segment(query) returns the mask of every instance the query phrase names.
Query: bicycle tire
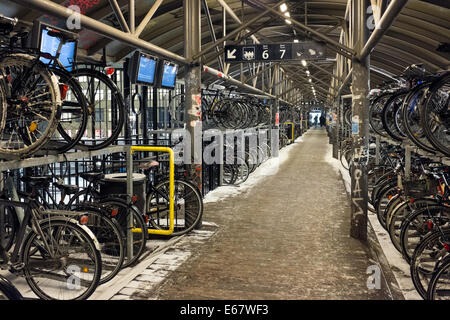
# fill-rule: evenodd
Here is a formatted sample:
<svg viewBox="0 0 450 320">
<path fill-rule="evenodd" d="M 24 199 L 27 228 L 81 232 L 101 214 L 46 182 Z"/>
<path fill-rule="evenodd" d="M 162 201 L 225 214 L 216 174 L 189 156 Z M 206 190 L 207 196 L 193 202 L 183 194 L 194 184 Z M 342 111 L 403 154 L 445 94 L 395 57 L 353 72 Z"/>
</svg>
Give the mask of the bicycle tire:
<svg viewBox="0 0 450 320">
<path fill-rule="evenodd" d="M 443 262 L 443 263 L 437 272 L 433 276 L 429 284 L 427 291 L 427 300 L 440 300 L 442 299 L 437 299 L 438 297 L 437 295 L 439 291 L 444 291 L 447 298 L 447 299 L 444 300 L 449 300 L 450 298 L 450 288 L 448 285 L 450 282 L 450 258 Z M 440 282 L 444 282 L 443 279 L 444 277 L 448 289 L 443 290 L 443 289 L 438 290 L 438 284 L 439 286 Z"/>
<path fill-rule="evenodd" d="M 175 203 L 174 210 L 174 231 L 171 236 L 177 236 L 188 233 L 198 225 L 203 215 L 203 202 L 201 194 L 195 185 L 188 181 L 177 179 L 174 182 L 174 199 Z M 147 198 L 147 202 L 146 214 L 148 217 L 149 225 L 156 229 L 167 229 L 169 225 L 169 180 L 160 183 L 153 188 L 155 189 L 148 193 Z M 190 200 L 192 211 L 186 211 L 186 201 L 185 196 L 192 194 L 192 200 Z M 183 204 L 184 206 L 184 213 L 179 215 L 180 210 L 183 210 Z M 182 199 L 183 202 L 178 203 L 178 199 Z M 160 202 L 164 205 L 160 207 Z M 154 210 L 155 206 L 158 210 Z"/>
<path fill-rule="evenodd" d="M 127 223 L 127 218 L 129 214 L 133 214 L 133 223 L 135 224 L 134 228 L 138 228 L 142 230 L 142 236 L 139 237 L 137 232 L 133 233 L 133 238 L 135 234 L 137 239 L 133 239 L 133 255 L 130 259 L 127 254 L 127 247 L 125 244 L 125 257 L 121 268 L 124 268 L 134 264 L 138 260 L 145 250 L 147 238 L 147 228 L 141 212 L 133 205 L 128 204 L 127 201 L 120 198 L 110 198 L 108 197 L 96 199 L 89 194 L 87 189 L 84 189 L 73 195 L 68 202 L 67 207 L 70 208 L 75 204 L 89 201 L 112 206 L 114 207 L 111 209 L 117 209 L 118 213 L 114 216 L 121 227 L 122 233 L 126 242 L 128 228 Z"/>
<path fill-rule="evenodd" d="M 423 215 L 425 210 L 428 210 L 427 216 L 430 212 L 429 209 L 433 210 L 433 207 L 440 205 L 437 200 L 426 198 L 421 199 L 417 199 L 414 203 L 415 207 L 420 205 L 420 207 L 412 211 L 410 215 L 405 218 L 401 226 L 400 236 L 400 240 L 401 252 L 405 260 L 410 264 L 412 255 L 414 254 L 414 251 L 418 244 L 431 230 L 428 229 L 427 221 L 416 221 L 420 215 Z M 414 241 L 410 240 L 417 234 L 418 241 Z"/>
<path fill-rule="evenodd" d="M 450 99 L 449 95 L 450 91 L 450 72 L 447 72 L 431 84 L 426 97 L 423 108 L 421 108 L 422 113 L 420 116 L 422 123 L 422 127 L 428 140 L 437 150 L 450 157 L 450 136 L 448 133 L 450 129 L 449 115 L 450 113 Z M 438 101 L 432 99 L 435 98 L 437 91 L 446 85 L 446 89 L 447 100 L 440 106 Z M 435 133 L 437 129 L 436 125 L 440 125 L 440 129 L 444 124 L 445 129 L 440 130 L 445 137 L 446 143 L 436 138 Z"/>
<path fill-rule="evenodd" d="M 124 99 L 119 89 L 113 81 L 105 74 L 96 70 L 87 68 L 80 68 L 72 71 L 73 76 L 78 78 L 82 77 L 86 77 L 87 81 L 79 81 L 83 90 L 84 89 L 90 97 L 86 96 L 88 103 L 89 116 L 87 124 L 88 128 L 87 133 L 95 136 L 89 141 L 83 138 L 79 141 L 79 145 L 85 147 L 89 150 L 96 150 L 104 148 L 113 143 L 122 131 L 125 121 L 125 104 Z M 90 83 L 94 85 L 98 81 L 98 87 L 102 86 L 108 90 L 106 94 L 107 96 L 110 91 L 111 99 L 110 113 L 105 112 L 105 117 L 108 118 L 109 114 L 111 122 L 109 128 L 106 123 L 108 119 L 105 122 L 105 128 L 95 126 L 96 122 L 97 113 L 103 115 L 102 106 L 98 104 L 106 101 L 102 101 L 101 91 L 97 92 L 92 92 Z M 112 132 L 108 137 L 102 135 L 102 129 L 105 133 Z M 112 107 L 113 103 L 117 108 L 115 113 L 112 112 Z M 108 99 L 104 105 L 108 108 Z M 97 138 L 97 130 L 100 135 Z M 90 76 L 93 80 L 88 80 Z M 83 88 L 85 86 L 89 88 Z"/>
<path fill-rule="evenodd" d="M 23 158 L 31 155 L 37 151 L 50 140 L 58 125 L 61 113 L 61 100 L 59 87 L 57 78 L 48 68 L 33 56 L 18 53 L 14 54 L 5 55 L 0 58 L 0 73 L 4 79 L 8 79 L 9 85 L 7 85 L 3 79 L 3 88 L 6 94 L 6 99 L 9 101 L 7 114 L 4 127 L 0 131 L 0 156 L 8 158 L 10 157 Z M 25 75 L 21 75 L 20 67 L 27 71 L 26 79 L 19 79 Z M 46 96 L 50 98 L 46 101 L 41 100 Z M 13 137 L 16 137 L 17 141 L 11 141 Z M 38 91 L 49 89 L 43 93 Z M 32 80 L 36 83 L 27 83 Z"/>
<path fill-rule="evenodd" d="M 101 207 L 95 204 L 89 203 L 82 203 L 75 206 L 72 210 L 75 211 L 81 211 L 88 214 L 89 219 L 85 225 L 91 230 L 99 242 L 101 247 L 100 251 L 102 264 L 102 272 L 99 285 L 106 283 L 115 277 L 121 269 L 125 258 L 125 252 L 124 235 L 117 221 L 111 217 L 111 213 L 108 212 L 105 207 Z"/>
<path fill-rule="evenodd" d="M 78 240 L 82 244 L 76 248 L 88 249 L 85 253 L 86 257 L 85 261 L 92 261 L 89 265 L 84 261 L 84 266 L 74 265 L 66 265 L 61 273 L 52 274 L 48 269 L 56 264 L 45 262 L 42 275 L 38 280 L 37 275 L 33 274 L 31 266 L 39 266 L 39 261 L 47 261 L 48 259 L 47 255 L 43 254 L 32 263 L 29 254 L 36 239 L 35 247 L 41 247 L 42 238 L 39 242 L 40 235 L 34 232 L 30 232 L 25 241 L 22 251 L 22 260 L 25 265 L 24 272 L 26 280 L 31 289 L 39 298 L 47 300 L 84 300 L 93 294 L 99 284 L 102 266 L 100 252 L 97 248 L 91 234 L 84 228 L 78 224 L 67 220 L 52 220 L 48 219 L 39 223 L 40 228 L 43 234 L 50 236 L 54 247 L 56 247 L 56 241 L 61 239 L 62 231 L 70 229 L 74 236 L 69 238 L 65 241 L 70 243 L 73 252 L 73 242 Z M 71 278 L 73 274 L 63 281 L 60 286 L 56 285 L 57 293 L 61 293 L 64 288 L 70 292 L 75 294 L 75 289 L 81 287 L 81 282 L 86 283 L 86 290 L 69 299 L 57 299 L 54 295 L 52 291 L 42 288 L 46 279 L 51 277 L 64 279 L 70 272 L 75 274 L 84 275 L 93 274 L 90 277 L 82 280 L 78 279 L 80 283 L 77 283 L 77 277 Z M 83 261 L 78 253 L 73 261 Z M 61 260 L 61 264 L 68 263 L 69 260 L 66 256 L 65 260 Z M 54 253 L 61 253 L 66 251 L 59 248 Z M 51 283 L 50 288 L 54 290 L 55 284 Z M 42 250 L 34 250 L 34 254 Z M 76 282 L 69 284 L 68 280 Z"/>
<path fill-rule="evenodd" d="M 3 300 L 23 300 L 23 296 L 21 294 L 13 284 L 7 279 L 2 276 L 0 276 L 0 301 Z"/>
<path fill-rule="evenodd" d="M 421 242 L 417 246 L 411 259 L 410 268 L 412 281 L 417 291 L 423 299 L 426 299 L 426 290 L 433 275 L 439 267 L 436 260 L 437 256 L 445 258 L 445 250 L 442 244 L 442 236 L 446 239 L 450 239 L 450 229 L 443 229 L 442 232 L 438 231 L 432 232 L 425 236 Z M 419 265 L 422 258 L 429 264 Z M 425 255 L 424 252 L 428 252 Z"/>
<path fill-rule="evenodd" d="M 58 151 L 58 153 L 63 153 L 75 147 L 78 143 L 84 134 L 86 129 L 88 118 L 88 103 L 79 83 L 77 79 L 73 77 L 70 73 L 64 70 L 56 68 L 51 68 L 51 71 L 58 77 L 60 82 L 68 86 L 70 90 L 62 101 L 61 117 L 54 135 L 50 141 L 45 146 L 46 149 L 53 149 Z M 66 127 L 65 123 L 70 123 L 72 127 Z"/>
</svg>

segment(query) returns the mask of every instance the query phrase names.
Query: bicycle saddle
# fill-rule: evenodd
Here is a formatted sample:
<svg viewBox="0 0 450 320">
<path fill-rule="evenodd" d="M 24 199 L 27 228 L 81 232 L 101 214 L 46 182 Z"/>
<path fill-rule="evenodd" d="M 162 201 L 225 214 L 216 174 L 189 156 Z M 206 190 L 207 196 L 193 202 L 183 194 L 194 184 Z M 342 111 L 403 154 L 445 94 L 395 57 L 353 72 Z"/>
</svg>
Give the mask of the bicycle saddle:
<svg viewBox="0 0 450 320">
<path fill-rule="evenodd" d="M 74 33 L 64 32 L 58 30 L 52 29 L 48 31 L 48 35 L 51 37 L 55 37 L 59 39 L 64 42 L 68 42 L 75 41 L 78 39 L 78 35 Z"/>
<path fill-rule="evenodd" d="M 79 187 L 76 185 L 68 185 L 66 184 L 54 183 L 55 187 L 56 187 L 61 191 L 65 193 L 67 195 L 69 195 L 77 193 L 79 191 Z"/>
<path fill-rule="evenodd" d="M 90 182 L 96 182 L 104 178 L 104 174 L 100 172 L 92 172 L 90 173 L 82 173 L 81 172 L 80 177 Z"/>
<path fill-rule="evenodd" d="M 20 180 L 30 185 L 31 186 L 45 186 L 49 184 L 53 179 L 53 177 L 49 176 L 39 176 L 35 177 L 31 176 L 24 176 L 20 178 Z"/>
<path fill-rule="evenodd" d="M 144 170 L 148 170 L 154 167 L 158 167 L 159 166 L 159 162 L 153 160 L 148 162 L 147 162 L 140 165 L 139 168 L 139 169 Z"/>
</svg>

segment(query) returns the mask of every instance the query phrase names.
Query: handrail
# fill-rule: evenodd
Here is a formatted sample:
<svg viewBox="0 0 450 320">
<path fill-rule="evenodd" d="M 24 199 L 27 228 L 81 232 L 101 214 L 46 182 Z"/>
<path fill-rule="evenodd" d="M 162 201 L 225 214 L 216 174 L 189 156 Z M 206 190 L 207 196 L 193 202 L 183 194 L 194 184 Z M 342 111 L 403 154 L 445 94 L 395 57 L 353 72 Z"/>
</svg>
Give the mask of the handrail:
<svg viewBox="0 0 450 320">
<path fill-rule="evenodd" d="M 174 230 L 174 153 L 172 149 L 168 147 L 144 146 L 130 146 L 130 153 L 131 155 L 136 151 L 165 152 L 169 153 L 169 229 L 165 230 L 153 229 L 148 229 L 148 234 L 171 235 Z M 131 175 L 131 169 L 126 171 L 132 187 Z M 142 232 L 141 228 L 133 228 L 131 232 Z"/>
</svg>

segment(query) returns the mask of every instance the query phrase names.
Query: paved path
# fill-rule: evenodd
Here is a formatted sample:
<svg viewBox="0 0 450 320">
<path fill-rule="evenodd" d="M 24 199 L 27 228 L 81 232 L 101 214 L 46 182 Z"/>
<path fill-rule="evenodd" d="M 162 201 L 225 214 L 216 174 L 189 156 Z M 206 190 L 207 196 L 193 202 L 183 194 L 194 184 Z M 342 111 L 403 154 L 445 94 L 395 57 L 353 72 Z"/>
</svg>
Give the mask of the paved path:
<svg viewBox="0 0 450 320">
<path fill-rule="evenodd" d="M 219 224 L 219 232 L 203 246 L 171 275 L 158 289 L 149 290 L 147 298 L 156 299 L 384 299 L 388 297 L 385 290 L 367 290 L 367 267 L 372 264 L 364 247 L 359 241 L 349 237 L 349 206 L 342 179 L 325 160 L 328 138 L 324 130 L 311 130 L 304 136 L 304 141 L 297 144 L 290 153 L 289 159 L 283 163 L 277 175 L 268 177 L 247 192 L 215 203 L 208 203 L 205 208 L 205 220 Z"/>
</svg>

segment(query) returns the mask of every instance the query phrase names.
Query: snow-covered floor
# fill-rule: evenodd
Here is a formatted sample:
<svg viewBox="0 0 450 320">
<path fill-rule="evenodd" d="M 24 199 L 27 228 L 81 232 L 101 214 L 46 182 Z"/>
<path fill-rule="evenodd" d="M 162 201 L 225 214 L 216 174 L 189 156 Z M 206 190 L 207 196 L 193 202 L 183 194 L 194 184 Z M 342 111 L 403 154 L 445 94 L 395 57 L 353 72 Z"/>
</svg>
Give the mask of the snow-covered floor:
<svg viewBox="0 0 450 320">
<path fill-rule="evenodd" d="M 397 281 L 406 300 L 422 300 L 422 299 L 416 290 L 410 276 L 410 266 L 403 258 L 401 253 L 394 247 L 387 232 L 379 223 L 375 213 L 368 211 L 368 219 L 376 235 L 385 256 Z M 332 157 L 332 146 L 331 143 L 328 147 L 328 151 L 325 160 L 332 165 L 336 172 L 341 174 L 348 194 L 351 194 L 351 181 L 349 173 L 342 165 L 340 161 Z"/>
<path fill-rule="evenodd" d="M 240 194 L 245 191 L 249 190 L 259 183 L 268 176 L 274 175 L 278 170 L 279 166 L 289 158 L 290 151 L 297 145 L 293 143 L 280 150 L 279 157 L 269 159 L 263 163 L 252 173 L 251 173 L 246 181 L 238 186 L 221 186 L 208 193 L 204 198 L 204 203 L 212 202 L 216 202 L 222 200 L 226 198 L 235 196 Z M 303 141 L 303 138 L 309 133 L 307 132 L 302 136 L 298 137 L 295 141 L 295 143 L 299 143 Z"/>
</svg>

